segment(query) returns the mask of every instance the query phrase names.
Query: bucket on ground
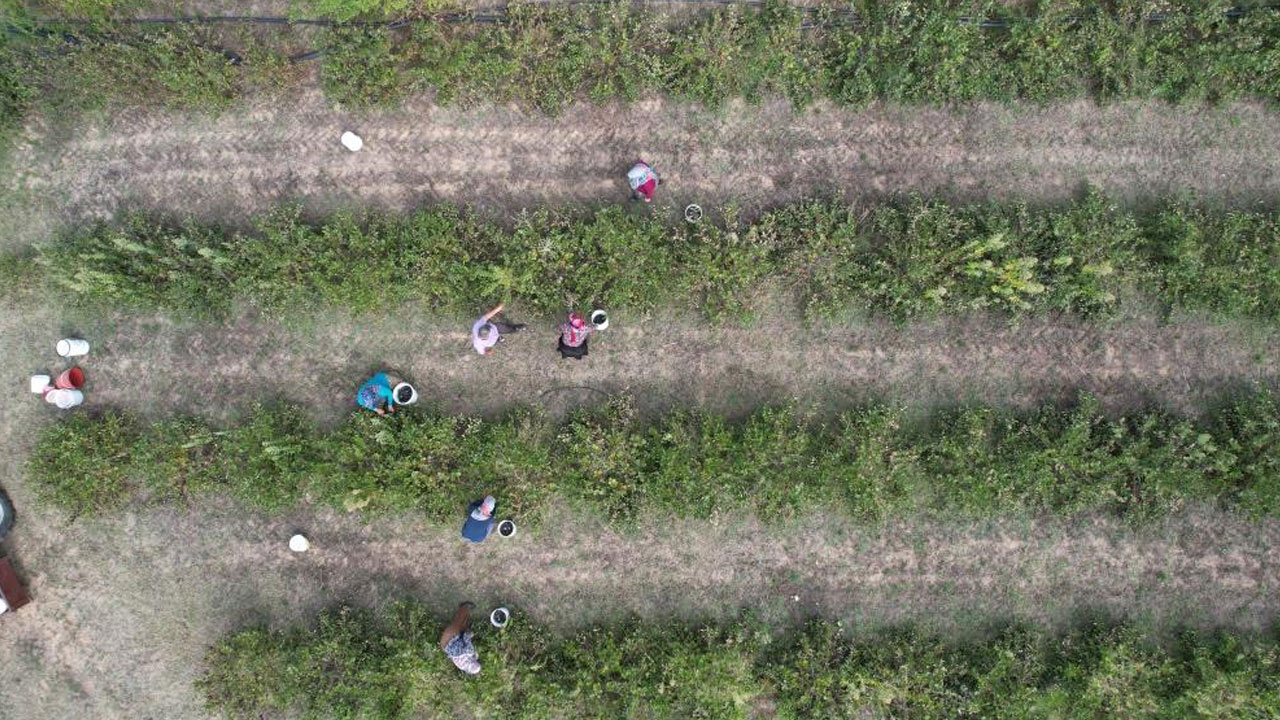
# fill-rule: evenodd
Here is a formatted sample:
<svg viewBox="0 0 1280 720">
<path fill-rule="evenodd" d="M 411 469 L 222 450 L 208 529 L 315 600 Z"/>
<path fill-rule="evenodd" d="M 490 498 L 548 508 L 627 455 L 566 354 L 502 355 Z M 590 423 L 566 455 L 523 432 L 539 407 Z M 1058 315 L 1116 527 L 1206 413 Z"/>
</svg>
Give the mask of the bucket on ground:
<svg viewBox="0 0 1280 720">
<path fill-rule="evenodd" d="M 89 351 L 90 347 L 88 341 L 76 338 L 66 338 L 56 342 L 56 350 L 58 355 L 64 357 L 73 357 L 86 355 Z"/>
<path fill-rule="evenodd" d="M 687 222 L 695 224 L 701 220 L 703 216 L 703 210 L 698 204 L 689 204 L 684 211 L 684 216 Z"/>
<path fill-rule="evenodd" d="M 44 399 L 49 403 L 54 405 L 60 409 L 68 409 L 80 405 L 84 399 L 83 393 L 79 390 L 73 389 L 50 389 L 45 394 Z"/>
<path fill-rule="evenodd" d="M 501 537 L 509 538 L 515 536 L 517 529 L 515 523 L 511 520 L 507 519 L 500 522 L 498 526 L 498 532 Z"/>
<path fill-rule="evenodd" d="M 306 552 L 310 546 L 309 540 L 303 535 L 299 533 L 292 536 L 289 541 L 289 549 L 296 553 Z"/>
<path fill-rule="evenodd" d="M 590 319 L 596 330 L 604 330 L 608 328 L 609 324 L 609 320 L 606 312 L 600 308 L 592 311 Z"/>
<path fill-rule="evenodd" d="M 501 607 L 495 609 L 491 612 L 490 619 L 491 622 L 494 627 L 501 628 L 505 627 L 508 623 L 510 619 L 510 611 L 505 608 Z"/>
<path fill-rule="evenodd" d="M 48 388 L 51 383 L 51 378 L 49 375 L 37 374 L 30 377 L 30 390 L 32 393 L 41 394 Z"/>
<path fill-rule="evenodd" d="M 350 151 L 355 152 L 360 151 L 363 146 L 363 141 L 361 137 L 350 131 L 345 131 L 340 138 L 342 145 Z"/>
<path fill-rule="evenodd" d="M 58 376 L 54 381 L 55 388 L 62 389 L 79 389 L 83 387 L 85 380 L 85 374 L 81 368 L 77 366 L 69 369 Z"/>
<path fill-rule="evenodd" d="M 394 400 L 397 405 L 410 405 L 416 402 L 418 398 L 417 392 L 410 384 L 402 382 L 397 385 L 393 390 L 393 396 Z"/>
</svg>

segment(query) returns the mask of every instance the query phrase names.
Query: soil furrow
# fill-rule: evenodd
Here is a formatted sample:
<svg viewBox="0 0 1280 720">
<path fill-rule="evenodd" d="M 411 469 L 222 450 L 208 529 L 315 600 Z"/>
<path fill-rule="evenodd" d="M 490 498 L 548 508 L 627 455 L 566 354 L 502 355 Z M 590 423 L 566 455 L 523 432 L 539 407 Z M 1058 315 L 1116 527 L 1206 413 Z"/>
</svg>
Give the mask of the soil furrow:
<svg viewBox="0 0 1280 720">
<path fill-rule="evenodd" d="M 236 108 L 217 117 L 137 110 L 122 112 L 73 133 L 31 129 L 12 155 L 8 194 L 18 197 L 4 237 L 11 246 L 34 241 L 44 229 L 137 207 L 238 224 L 280 202 L 297 200 L 316 213 L 349 206 L 402 210 L 442 202 L 474 205 L 498 215 L 543 204 L 626 202 L 625 169 L 637 155 L 654 163 L 667 180 L 659 200 L 669 205 L 737 203 L 748 212 L 818 194 L 856 200 L 909 192 L 936 193 L 960 199 L 1005 198 L 1052 201 L 1068 198 L 1088 182 L 1122 199 L 1138 200 L 1177 193 L 1195 193 L 1241 203 L 1280 194 L 1280 147 L 1270 140 L 1280 134 L 1280 115 L 1246 103 L 1217 108 L 1132 102 L 1100 107 L 1085 101 L 1043 106 L 981 104 L 960 110 L 882 106 L 858 110 L 822 105 L 799 114 L 778 100 L 755 106 L 736 103 L 719 113 L 654 99 L 627 106 L 576 105 L 554 118 L 506 107 L 446 108 L 416 98 L 399 110 L 356 112 L 329 107 L 316 91 L 299 97 Z M 346 128 L 361 134 L 367 144 L 359 154 L 344 150 L 337 139 Z"/>
<path fill-rule="evenodd" d="M 241 314 L 224 323 L 185 322 L 162 316 L 94 316 L 27 306 L 0 323 L 7 348 L 3 362 L 14 379 L 56 366 L 52 345 L 62 331 L 89 337 L 95 347 L 84 363 L 89 375 L 88 406 L 128 408 L 150 416 L 194 413 L 225 420 L 262 401 L 283 400 L 308 406 L 318 417 L 332 419 L 353 410 L 353 391 L 370 372 L 387 367 L 415 382 L 428 402 L 452 412 L 490 414 L 518 405 L 539 405 L 557 413 L 598 401 L 601 393 L 630 392 L 647 413 L 693 405 L 736 416 L 767 403 L 799 402 L 826 414 L 860 403 L 886 402 L 924 409 L 970 403 L 1027 407 L 1091 393 L 1116 412 L 1156 404 L 1193 415 L 1241 388 L 1272 385 L 1280 375 L 1278 330 L 1184 319 L 1167 322 L 1138 317 L 1105 325 L 1032 318 L 1013 324 L 1001 318 L 971 316 L 902 325 L 870 320 L 821 323 L 807 331 L 780 307 L 764 311 L 749 325 L 711 326 L 689 316 L 614 314 L 611 328 L 595 337 L 586 361 L 563 360 L 555 351 L 555 319 L 511 316 L 532 326 L 502 343 L 491 356 L 478 356 L 469 344 L 470 318 L 440 319 L 411 306 L 388 316 L 351 318 L 321 312 L 273 320 Z M 51 413 L 33 396 L 17 396 L 0 405 L 11 427 Z"/>
</svg>

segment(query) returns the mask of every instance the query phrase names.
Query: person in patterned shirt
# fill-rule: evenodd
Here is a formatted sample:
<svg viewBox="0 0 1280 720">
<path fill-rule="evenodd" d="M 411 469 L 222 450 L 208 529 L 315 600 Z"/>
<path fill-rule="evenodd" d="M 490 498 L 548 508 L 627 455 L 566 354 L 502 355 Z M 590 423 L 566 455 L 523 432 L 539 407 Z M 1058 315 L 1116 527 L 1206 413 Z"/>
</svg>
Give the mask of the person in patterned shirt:
<svg viewBox="0 0 1280 720">
<path fill-rule="evenodd" d="M 558 350 L 563 358 L 573 358 L 579 360 L 588 355 L 588 335 L 596 329 L 576 312 L 570 312 L 566 322 L 560 326 L 561 334 L 558 343 Z"/>
<path fill-rule="evenodd" d="M 470 628 L 471 620 L 471 613 L 475 603 L 463 602 L 458 607 L 451 622 L 446 626 L 440 638 L 439 645 L 456 667 L 468 675 L 477 675 L 481 669 L 473 639 L 473 634 Z"/>
<path fill-rule="evenodd" d="M 634 201 L 643 198 L 646 203 L 652 201 L 658 185 L 662 184 L 662 180 L 651 166 L 639 158 L 635 165 L 629 170 L 627 175 L 629 185 L 632 191 L 631 199 Z"/>
</svg>

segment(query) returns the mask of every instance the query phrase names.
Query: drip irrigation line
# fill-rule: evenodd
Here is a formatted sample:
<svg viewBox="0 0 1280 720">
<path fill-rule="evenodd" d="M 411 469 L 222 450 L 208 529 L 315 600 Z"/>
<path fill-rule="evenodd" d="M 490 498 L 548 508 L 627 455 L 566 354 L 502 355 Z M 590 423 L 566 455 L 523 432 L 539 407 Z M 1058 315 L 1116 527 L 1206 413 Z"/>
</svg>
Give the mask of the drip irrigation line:
<svg viewBox="0 0 1280 720">
<path fill-rule="evenodd" d="M 540 398 L 554 392 L 569 390 L 589 390 L 598 393 L 607 397 L 612 397 L 611 393 L 605 391 L 597 388 L 585 385 L 567 385 L 565 386 L 558 386 L 547 389 L 539 394 Z"/>
</svg>

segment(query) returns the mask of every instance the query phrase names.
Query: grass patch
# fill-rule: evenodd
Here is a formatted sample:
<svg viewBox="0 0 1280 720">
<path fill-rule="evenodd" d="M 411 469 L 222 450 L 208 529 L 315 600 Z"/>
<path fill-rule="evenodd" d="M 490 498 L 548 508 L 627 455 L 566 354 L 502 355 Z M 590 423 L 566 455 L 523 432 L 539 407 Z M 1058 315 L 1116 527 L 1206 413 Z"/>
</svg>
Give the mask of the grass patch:
<svg viewBox="0 0 1280 720">
<path fill-rule="evenodd" d="M 1022 415 L 976 407 L 939 415 L 927 423 L 905 424 L 902 411 L 880 406 L 851 411 L 827 424 L 785 408 L 765 408 L 738 425 L 705 413 L 678 412 L 654 424 L 640 422 L 626 397 L 616 398 L 607 409 L 558 424 L 528 411 L 491 421 L 412 410 L 384 419 L 362 412 L 331 431 L 320 431 L 296 408 L 259 409 L 238 426 L 219 430 L 191 418 L 148 424 L 119 414 L 75 415 L 44 430 L 29 463 L 29 481 L 43 499 L 78 514 L 108 511 L 128 503 L 185 501 L 204 492 L 228 493 L 254 506 L 275 510 L 310 499 L 342 510 L 372 514 L 414 511 L 441 523 L 455 522 L 466 502 L 487 492 L 500 496 L 514 514 L 532 518 L 562 499 L 621 522 L 645 511 L 702 518 L 714 512 L 746 509 L 772 521 L 818 507 L 868 520 L 903 514 L 990 516 L 1011 513 L 1106 512 L 1139 521 L 1203 502 L 1258 514 L 1280 515 L 1280 451 L 1273 442 L 1280 415 L 1275 398 L 1267 393 L 1243 399 L 1201 423 L 1153 411 L 1107 420 L 1094 401 Z"/>
<path fill-rule="evenodd" d="M 197 681 L 208 708 L 227 717 L 257 718 L 259 713 L 291 712 L 314 718 L 555 717 L 610 718 L 679 717 L 745 719 L 772 705 L 780 718 L 1039 718 L 1062 720 L 1108 717 L 1145 718 L 1265 717 L 1280 706 L 1280 654 L 1274 639 L 1252 640 L 1231 635 L 1184 632 L 1163 648 L 1151 645 L 1129 626 L 1087 621 L 1060 635 L 1008 626 L 984 640 L 954 644 L 906 627 L 852 640 L 836 623 L 817 621 L 779 639 L 748 619 L 724 628 L 642 623 L 594 628 L 563 638 L 520 618 L 503 632 L 481 627 L 475 637 L 483 673 L 470 679 L 454 668 L 435 643 L 443 626 L 426 607 L 404 602 L 379 614 L 347 608 L 325 613 L 313 627 L 275 631 L 257 627 L 233 633 L 207 652 L 205 674 Z"/>
<path fill-rule="evenodd" d="M 653 217 L 608 207 L 586 216 L 543 210 L 526 213 L 509 230 L 457 208 L 443 207 L 407 215 L 337 215 L 318 225 L 303 221 L 297 211 L 286 208 L 256 220 L 257 231 L 241 232 L 194 224 L 176 225 L 143 214 L 80 232 L 38 249 L 37 263 L 51 276 L 46 281 L 88 304 L 112 303 L 217 317 L 239 298 L 275 312 L 319 303 L 356 311 L 383 311 L 413 300 L 445 312 L 469 313 L 477 298 L 515 299 L 529 312 L 552 314 L 579 303 L 643 311 L 661 307 L 697 309 L 712 319 L 745 315 L 764 283 L 793 290 L 811 320 L 851 313 L 879 314 L 899 319 L 981 310 L 1005 313 L 1066 312 L 1085 317 L 1105 317 L 1119 311 L 1125 297 L 1155 298 L 1170 309 L 1270 320 L 1280 318 L 1280 215 L 1270 212 L 1208 209 L 1176 201 L 1145 211 L 1123 210 L 1096 193 L 1069 205 L 1039 210 L 1020 203 L 957 205 L 919 197 L 860 209 L 812 200 L 770 212 L 750 223 L 737 221 L 671 226 Z"/>
</svg>

